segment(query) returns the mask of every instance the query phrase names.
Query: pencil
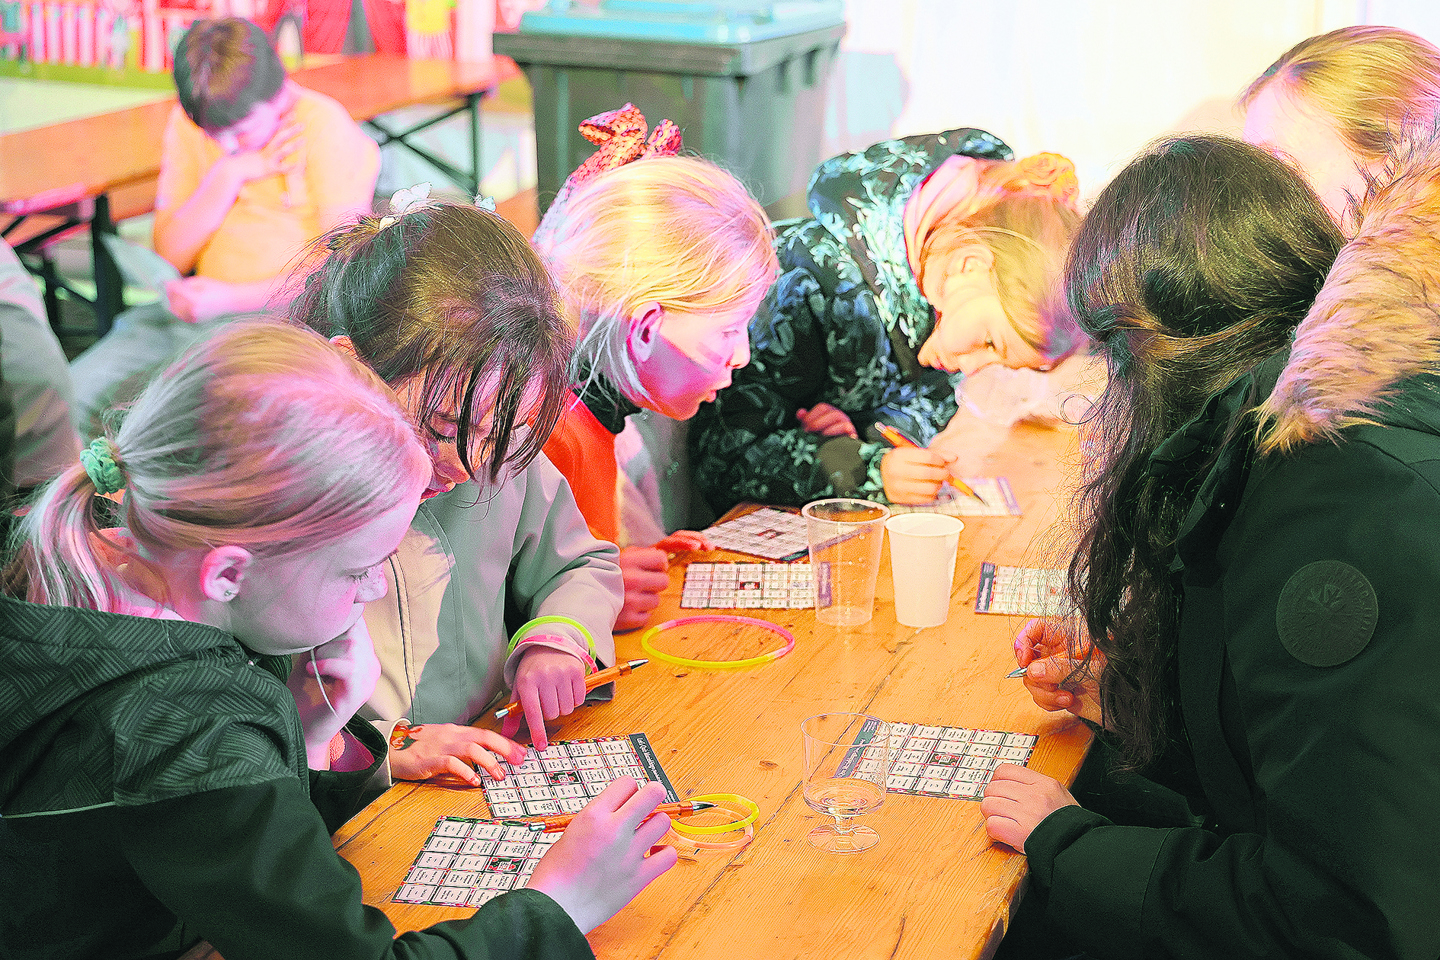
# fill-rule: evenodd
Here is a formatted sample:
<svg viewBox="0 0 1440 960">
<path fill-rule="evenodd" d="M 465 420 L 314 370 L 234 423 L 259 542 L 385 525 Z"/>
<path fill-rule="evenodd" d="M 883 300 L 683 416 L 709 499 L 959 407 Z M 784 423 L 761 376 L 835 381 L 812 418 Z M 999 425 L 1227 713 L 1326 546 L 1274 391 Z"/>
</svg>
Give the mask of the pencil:
<svg viewBox="0 0 1440 960">
<path fill-rule="evenodd" d="M 886 423 L 875 421 L 875 429 L 894 447 L 901 447 L 920 448 L 918 444 L 896 428 Z M 988 502 L 966 483 L 958 478 L 951 477 L 951 485 L 962 493 L 975 499 L 988 506 Z"/>
<path fill-rule="evenodd" d="M 577 814 L 563 814 L 527 820 L 499 821 L 507 825 L 527 826 L 534 832 L 554 833 L 563 831 L 573 820 Z M 655 812 L 675 816 L 684 816 L 716 807 L 715 803 L 704 801 L 682 801 L 671 803 L 662 803 L 656 807 Z"/>
<path fill-rule="evenodd" d="M 630 674 L 632 670 L 648 663 L 648 659 L 635 659 L 601 670 L 589 675 L 585 681 L 585 688 L 587 692 L 598 686 L 608 683 L 618 677 Z M 521 705 L 518 701 L 513 700 L 494 714 L 497 719 L 503 718 L 513 711 L 520 709 Z"/>
</svg>

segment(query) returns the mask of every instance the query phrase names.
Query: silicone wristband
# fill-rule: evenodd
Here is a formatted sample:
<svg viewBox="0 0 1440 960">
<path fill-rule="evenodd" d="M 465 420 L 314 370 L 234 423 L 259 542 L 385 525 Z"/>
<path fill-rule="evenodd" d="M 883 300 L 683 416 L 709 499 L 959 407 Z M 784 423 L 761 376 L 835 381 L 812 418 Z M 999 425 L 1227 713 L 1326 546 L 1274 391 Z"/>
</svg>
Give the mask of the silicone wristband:
<svg viewBox="0 0 1440 960">
<path fill-rule="evenodd" d="M 734 832 L 750 827 L 758 817 L 759 807 L 753 800 L 734 794 L 714 794 L 686 798 L 692 801 L 707 801 L 732 814 L 739 815 L 740 819 L 729 823 L 714 825 L 689 825 L 678 819 L 672 821 L 671 829 L 684 837 L 707 836 Z"/>
<path fill-rule="evenodd" d="M 570 617 L 555 615 L 548 615 L 535 618 L 527 622 L 515 631 L 510 640 L 507 652 L 507 656 L 514 651 L 519 642 L 528 630 L 534 627 L 552 623 L 557 623 L 571 626 L 578 630 L 586 641 L 588 654 L 593 660 L 596 655 L 596 649 L 593 638 L 589 630 L 578 621 Z"/>
<path fill-rule="evenodd" d="M 558 635 L 546 634 L 536 634 L 523 637 L 516 642 L 514 650 L 530 642 L 549 642 L 562 644 L 567 648 L 566 652 L 573 653 L 580 658 L 585 665 L 587 675 L 596 671 L 597 667 L 593 655 L 588 652 L 577 652 L 575 640 Z"/>
<path fill-rule="evenodd" d="M 736 669 L 763 664 L 782 657 L 794 649 L 795 639 L 793 633 L 783 627 L 765 620 L 737 615 L 701 615 L 675 619 L 658 624 L 641 636 L 640 645 L 647 654 L 659 660 L 681 666 L 696 668 L 723 669 Z M 691 624 L 704 622 L 729 623 L 758 627 L 780 635 L 786 643 L 780 649 L 754 657 L 739 660 L 725 661 L 700 660 L 680 657 L 657 650 L 650 641 L 655 635 L 665 630 Z"/>
</svg>

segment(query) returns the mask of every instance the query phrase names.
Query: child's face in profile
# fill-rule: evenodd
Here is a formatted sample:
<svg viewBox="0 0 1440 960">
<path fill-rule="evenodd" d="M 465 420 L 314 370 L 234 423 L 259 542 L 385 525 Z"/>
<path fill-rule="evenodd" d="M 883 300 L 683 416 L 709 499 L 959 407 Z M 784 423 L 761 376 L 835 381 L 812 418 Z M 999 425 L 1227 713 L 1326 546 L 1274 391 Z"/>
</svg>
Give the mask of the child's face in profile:
<svg viewBox="0 0 1440 960">
<path fill-rule="evenodd" d="M 1272 83 L 1261 89 L 1247 108 L 1242 136 L 1245 141 L 1266 150 L 1291 166 L 1305 178 L 1336 222 L 1345 226 L 1352 196 L 1358 199 L 1364 196 L 1366 167 L 1345 142 L 1327 115 L 1288 91 L 1279 83 Z"/>
<path fill-rule="evenodd" d="M 432 477 L 422 496 L 422 500 L 438 496 L 471 479 L 460 456 L 457 443 L 463 398 L 458 391 L 466 384 L 466 378 L 455 378 L 458 392 L 445 398 L 428 413 L 424 397 L 424 377 L 415 376 L 396 384 L 395 391 L 401 406 L 414 420 L 432 464 Z M 470 451 L 470 462 L 482 470 L 493 454 L 488 439 L 494 427 L 494 408 L 497 400 L 495 379 L 483 379 L 477 386 L 472 408 L 474 420 L 469 433 L 475 448 Z M 528 390 L 520 421 L 528 421 L 540 399 L 540 384 L 534 383 Z"/>
<path fill-rule="evenodd" d="M 1045 368 L 1048 362 L 1020 336 L 1001 303 L 987 262 L 970 268 L 960 264 L 944 270 L 938 288 L 927 285 L 926 295 L 937 311 L 936 325 L 919 350 L 916 358 L 925 366 L 968 375 L 989 364 L 998 363 L 1011 368 Z"/>
<path fill-rule="evenodd" d="M 694 416 L 702 402 L 713 401 L 720 390 L 730 386 L 733 371 L 746 365 L 750 358 L 748 326 L 764 293 L 763 289 L 739 303 L 713 310 L 686 310 L 674 308 L 665 310 L 649 356 L 637 361 L 638 379 L 649 395 L 637 401 L 673 419 L 684 420 Z"/>
<path fill-rule="evenodd" d="M 346 633 L 360 619 L 365 603 L 384 597 L 387 586 L 382 564 L 398 547 L 419 504 L 419 488 L 408 490 L 398 503 L 378 513 L 371 521 L 338 541 L 298 553 L 270 557 L 256 556 L 245 570 L 236 598 L 228 604 L 229 627 L 250 650 L 269 655 L 291 654 L 306 651 Z"/>
<path fill-rule="evenodd" d="M 293 89 L 287 80 L 275 96 L 254 106 L 242 120 L 209 134 L 223 152 L 229 155 L 260 150 L 267 146 L 289 119 L 295 100 Z"/>
</svg>

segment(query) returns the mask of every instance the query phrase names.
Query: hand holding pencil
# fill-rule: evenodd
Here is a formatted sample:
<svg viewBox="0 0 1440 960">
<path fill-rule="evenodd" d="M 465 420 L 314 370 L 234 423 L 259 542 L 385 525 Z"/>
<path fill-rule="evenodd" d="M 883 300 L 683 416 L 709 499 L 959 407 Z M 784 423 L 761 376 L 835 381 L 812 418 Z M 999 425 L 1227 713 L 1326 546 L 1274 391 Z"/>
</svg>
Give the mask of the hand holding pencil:
<svg viewBox="0 0 1440 960">
<path fill-rule="evenodd" d="M 894 448 L 885 454 L 881 462 L 881 476 L 887 499 L 892 503 L 912 505 L 931 503 L 937 499 L 941 490 L 947 483 L 961 493 L 985 503 L 975 490 L 952 473 L 957 456 L 923 447 L 891 425 L 877 421 L 874 427 Z"/>
</svg>

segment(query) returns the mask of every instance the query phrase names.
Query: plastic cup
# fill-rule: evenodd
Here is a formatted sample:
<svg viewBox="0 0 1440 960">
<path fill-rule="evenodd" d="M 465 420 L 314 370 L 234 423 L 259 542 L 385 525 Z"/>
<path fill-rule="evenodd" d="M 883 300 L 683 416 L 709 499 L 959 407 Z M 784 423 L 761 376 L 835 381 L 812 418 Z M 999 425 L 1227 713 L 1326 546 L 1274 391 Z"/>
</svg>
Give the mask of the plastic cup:
<svg viewBox="0 0 1440 960">
<path fill-rule="evenodd" d="M 899 623 L 916 628 L 942 625 L 948 617 L 959 536 L 965 525 L 955 517 L 943 514 L 913 513 L 891 517 L 885 524 L 889 534 L 896 618 Z"/>
<path fill-rule="evenodd" d="M 891 513 L 887 507 L 870 501 L 852 498 L 836 498 L 811 502 L 801 510 L 806 520 L 817 620 L 821 623 L 840 626 L 853 626 L 869 622 L 873 615 L 875 590 L 884 534 L 884 523 Z"/>
</svg>

